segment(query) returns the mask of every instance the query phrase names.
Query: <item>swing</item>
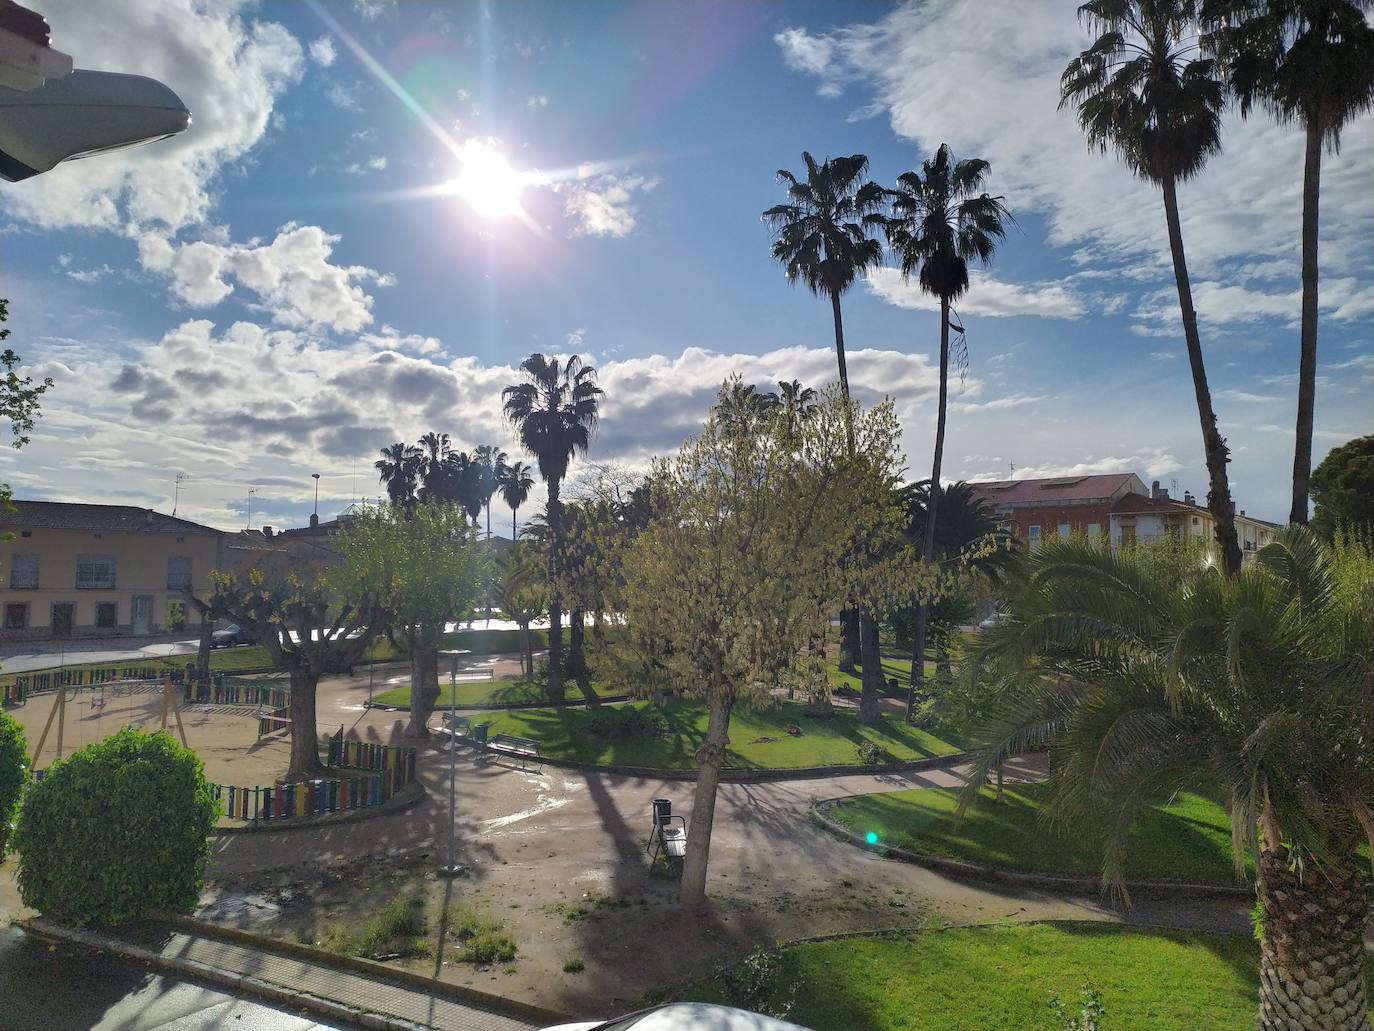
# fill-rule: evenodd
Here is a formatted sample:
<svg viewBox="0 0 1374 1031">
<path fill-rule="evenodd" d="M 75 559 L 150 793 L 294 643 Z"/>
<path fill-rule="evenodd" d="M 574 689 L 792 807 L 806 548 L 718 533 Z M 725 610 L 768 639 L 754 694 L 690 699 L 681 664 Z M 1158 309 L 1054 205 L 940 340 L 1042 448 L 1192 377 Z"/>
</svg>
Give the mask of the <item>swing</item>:
<svg viewBox="0 0 1374 1031">
<path fill-rule="evenodd" d="M 80 686 L 59 683 L 55 700 L 33 754 L 29 768 L 35 771 L 53 723 L 57 722 L 56 758 L 61 759 L 64 754 L 65 713 L 68 693 L 80 690 Z M 161 705 L 160 730 L 167 731 L 169 712 L 174 716 L 177 730 L 184 748 L 189 746 L 182 719 L 180 703 L 169 674 L 164 674 L 161 683 Z M 94 691 L 98 686 L 101 693 L 99 706 L 92 698 L 90 708 L 96 712 L 98 734 L 101 730 L 105 705 L 105 695 L 106 683 L 96 685 L 85 685 Z M 111 693 L 117 693 L 120 685 L 126 688 L 132 704 L 134 686 L 150 683 L 154 681 L 129 681 L 110 687 Z M 83 727 L 78 726 L 78 733 L 82 746 L 86 743 Z"/>
</svg>

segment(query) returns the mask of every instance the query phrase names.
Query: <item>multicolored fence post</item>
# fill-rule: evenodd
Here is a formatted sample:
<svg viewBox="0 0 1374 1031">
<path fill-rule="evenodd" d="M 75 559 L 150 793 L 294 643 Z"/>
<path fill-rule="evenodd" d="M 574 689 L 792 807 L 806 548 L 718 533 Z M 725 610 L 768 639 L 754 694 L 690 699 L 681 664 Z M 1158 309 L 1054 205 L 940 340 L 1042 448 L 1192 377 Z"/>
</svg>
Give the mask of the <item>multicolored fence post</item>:
<svg viewBox="0 0 1374 1031">
<path fill-rule="evenodd" d="M 163 667 L 147 666 L 143 667 L 96 667 L 64 669 L 17 675 L 12 683 L 0 688 L 0 701 L 7 705 L 22 703 L 33 695 L 55 691 L 60 686 L 89 686 L 129 680 L 159 681 L 170 672 Z M 184 675 L 181 670 L 171 669 L 170 674 L 173 683 L 181 683 Z"/>
</svg>

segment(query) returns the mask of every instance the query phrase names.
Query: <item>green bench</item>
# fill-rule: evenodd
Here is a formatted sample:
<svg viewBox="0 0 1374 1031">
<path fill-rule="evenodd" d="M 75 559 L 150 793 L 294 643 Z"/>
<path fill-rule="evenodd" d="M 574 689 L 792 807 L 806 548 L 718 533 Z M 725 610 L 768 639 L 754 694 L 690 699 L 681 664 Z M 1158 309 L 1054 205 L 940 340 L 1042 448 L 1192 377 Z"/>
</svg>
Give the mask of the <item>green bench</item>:
<svg viewBox="0 0 1374 1031">
<path fill-rule="evenodd" d="M 443 712 L 442 717 L 443 728 L 447 730 L 454 736 L 471 736 L 471 722 L 470 717 Z"/>
<path fill-rule="evenodd" d="M 491 737 L 487 745 L 488 750 L 511 756 L 519 759 L 523 765 L 529 762 L 534 762 L 537 771 L 542 771 L 542 762 L 539 752 L 538 743 L 532 739 L 504 734 L 496 734 Z"/>
</svg>

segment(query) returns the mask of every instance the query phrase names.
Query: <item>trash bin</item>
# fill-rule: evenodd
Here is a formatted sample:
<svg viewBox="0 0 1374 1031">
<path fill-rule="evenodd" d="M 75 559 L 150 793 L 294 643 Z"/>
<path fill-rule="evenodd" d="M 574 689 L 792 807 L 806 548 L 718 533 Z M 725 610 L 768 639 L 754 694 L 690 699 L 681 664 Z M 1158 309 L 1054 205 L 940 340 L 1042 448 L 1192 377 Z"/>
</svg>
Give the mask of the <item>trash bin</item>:
<svg viewBox="0 0 1374 1031">
<path fill-rule="evenodd" d="M 488 734 L 489 724 L 485 723 L 477 723 L 470 726 L 470 735 L 475 747 L 481 748 L 485 746 Z"/>
</svg>

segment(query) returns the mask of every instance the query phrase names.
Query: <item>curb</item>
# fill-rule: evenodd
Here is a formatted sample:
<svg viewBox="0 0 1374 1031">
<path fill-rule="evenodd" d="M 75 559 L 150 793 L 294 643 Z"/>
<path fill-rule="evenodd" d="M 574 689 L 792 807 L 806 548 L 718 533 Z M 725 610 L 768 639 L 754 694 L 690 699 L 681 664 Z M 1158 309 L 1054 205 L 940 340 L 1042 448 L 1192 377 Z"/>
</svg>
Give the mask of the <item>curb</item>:
<svg viewBox="0 0 1374 1031">
<path fill-rule="evenodd" d="M 738 767 L 721 768 L 719 783 L 751 783 L 822 778 L 862 774 L 875 775 L 947 768 L 969 760 L 969 753 L 961 752 L 948 755 L 876 765 L 859 765 L 855 764 L 777 769 Z M 663 769 L 586 763 L 574 760 L 541 756 L 537 760 L 544 765 L 587 772 L 596 772 L 651 780 L 694 781 L 699 778 L 699 770 L 691 768 Z M 486 748 L 487 754 L 504 755 L 502 751 Z"/>
<path fill-rule="evenodd" d="M 361 974 L 395 986 L 516 1018 L 544 1024 L 568 1022 L 569 1015 L 493 994 L 430 978 L 373 961 L 328 952 L 297 943 L 270 938 L 235 928 L 226 927 L 186 915 L 158 913 L 156 919 L 187 932 L 297 959 L 338 970 Z"/>
<path fill-rule="evenodd" d="M 386 816 L 407 811 L 428 798 L 428 793 L 418 779 L 405 786 L 384 805 L 340 812 L 320 814 L 291 819 L 274 820 L 230 826 L 215 826 L 213 833 L 215 837 L 268 832 L 306 830 L 337 826 Z"/>
<path fill-rule="evenodd" d="M 892 859 L 935 870 L 941 873 L 977 880 L 1046 888 L 1056 891 L 1101 895 L 1104 889 L 1099 879 L 1013 870 L 1009 868 L 918 852 L 891 845 L 870 845 L 864 837 L 828 817 L 824 811 L 853 796 L 816 801 L 808 814 L 813 823 L 830 835 L 883 858 Z M 1211 885 L 1151 880 L 1124 882 L 1125 891 L 1148 895 L 1169 895 L 1202 898 L 1241 899 L 1253 897 L 1254 888 L 1235 885 Z"/>
<path fill-rule="evenodd" d="M 20 925 L 36 938 L 44 941 L 77 945 L 118 956 L 226 989 L 238 995 L 251 996 L 290 1010 L 305 1010 L 346 1025 L 374 1031 L 430 1031 L 411 1022 L 346 1006 L 335 1001 L 293 990 L 247 975 L 232 973 L 181 958 L 164 956 L 151 950 L 90 932 L 63 927 L 38 917 L 24 922 Z"/>
</svg>

